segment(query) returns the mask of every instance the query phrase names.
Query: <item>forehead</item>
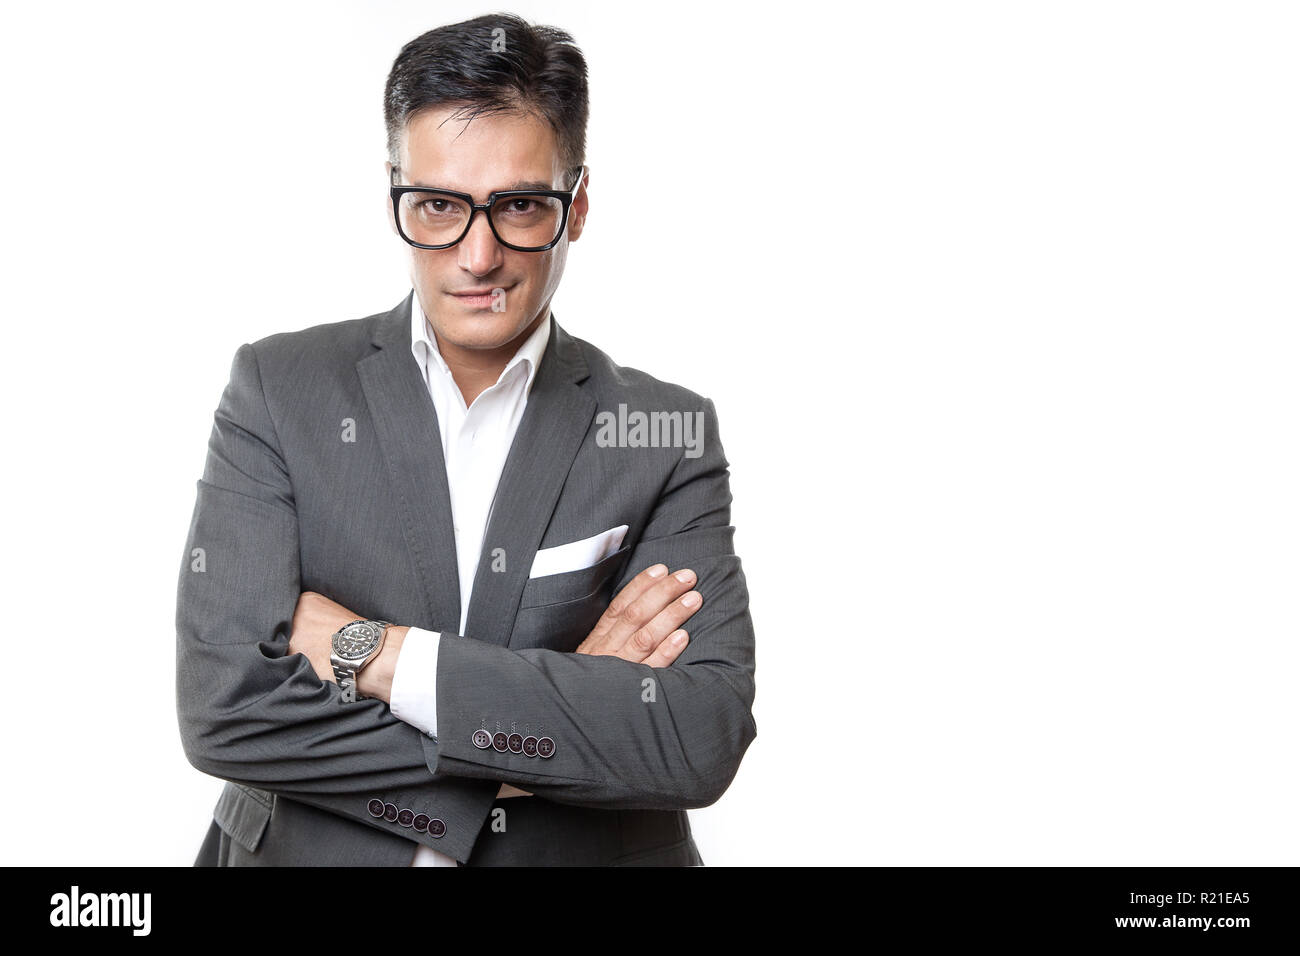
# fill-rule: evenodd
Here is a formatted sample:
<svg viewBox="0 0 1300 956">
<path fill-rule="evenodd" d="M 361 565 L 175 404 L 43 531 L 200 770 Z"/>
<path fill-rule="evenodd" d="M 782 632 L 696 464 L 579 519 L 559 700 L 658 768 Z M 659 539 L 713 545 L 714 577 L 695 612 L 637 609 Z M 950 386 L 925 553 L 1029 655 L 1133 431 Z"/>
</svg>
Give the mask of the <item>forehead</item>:
<svg viewBox="0 0 1300 956">
<path fill-rule="evenodd" d="M 453 106 L 422 111 L 411 118 L 404 131 L 399 156 L 405 181 L 413 184 L 442 186 L 478 196 L 526 182 L 547 183 L 549 188 L 562 188 L 563 175 L 556 136 L 550 126 L 541 116 L 516 112 L 481 114 L 468 121 Z"/>
</svg>

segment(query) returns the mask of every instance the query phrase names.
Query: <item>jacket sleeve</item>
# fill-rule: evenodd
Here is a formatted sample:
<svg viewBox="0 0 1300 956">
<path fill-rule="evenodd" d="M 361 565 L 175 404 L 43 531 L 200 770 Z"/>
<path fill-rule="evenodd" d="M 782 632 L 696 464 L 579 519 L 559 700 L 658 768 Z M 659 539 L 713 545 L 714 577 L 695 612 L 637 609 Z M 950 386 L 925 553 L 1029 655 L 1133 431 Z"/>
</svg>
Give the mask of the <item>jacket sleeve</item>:
<svg viewBox="0 0 1300 956">
<path fill-rule="evenodd" d="M 718 435 L 714 405 L 704 400 L 705 441 L 699 457 L 681 457 L 630 556 L 616 593 L 642 568 L 661 562 L 672 568 L 693 568 L 704 604 L 684 625 L 691 637 L 686 649 L 669 668 L 656 668 L 607 656 L 590 656 L 537 648 L 516 650 L 445 632 L 440 639 L 436 686 L 438 740 L 430 748 L 431 768 L 441 773 L 510 783 L 556 802 L 607 808 L 687 809 L 715 803 L 729 785 L 757 731 L 751 712 L 754 695 L 755 647 L 745 579 L 733 547 L 727 462 Z M 476 729 L 523 724 L 554 742 L 553 754 L 544 759 L 474 745 Z"/>
<path fill-rule="evenodd" d="M 177 709 L 183 749 L 194 767 L 213 776 L 278 793 L 435 847 L 435 839 L 373 816 L 366 808 L 376 798 L 399 806 L 436 806 L 450 796 L 469 795 L 490 804 L 496 784 L 434 776 L 419 731 L 395 718 L 381 700 L 342 701 L 338 684 L 321 681 L 304 655 L 287 653 L 293 614 L 300 591 L 299 536 L 292 485 L 261 386 L 255 349 L 246 343 L 236 352 L 228 384 L 217 408 L 180 571 L 177 596 Z"/>
</svg>

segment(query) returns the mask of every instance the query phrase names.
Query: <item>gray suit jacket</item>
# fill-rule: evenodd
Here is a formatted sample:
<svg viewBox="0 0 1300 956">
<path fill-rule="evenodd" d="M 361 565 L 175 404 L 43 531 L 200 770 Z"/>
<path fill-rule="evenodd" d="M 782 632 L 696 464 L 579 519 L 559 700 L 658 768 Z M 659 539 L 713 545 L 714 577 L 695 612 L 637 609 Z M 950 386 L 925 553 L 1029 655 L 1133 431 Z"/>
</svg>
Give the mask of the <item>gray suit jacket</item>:
<svg viewBox="0 0 1300 956">
<path fill-rule="evenodd" d="M 699 864 L 685 809 L 710 805 L 725 792 L 753 738 L 754 639 L 742 566 L 733 549 L 728 472 L 711 401 L 623 366 L 555 324 L 501 476 L 461 637 L 458 574 L 445 468 L 436 414 L 410 349 L 410 295 L 388 313 L 273 335 L 239 348 L 216 413 L 179 577 L 177 612 L 177 705 L 183 748 L 195 768 L 227 781 L 196 865 L 408 865 L 419 842 L 469 864 Z M 302 590 L 321 592 L 361 615 L 442 632 L 437 675 L 437 740 L 396 718 L 382 700 L 343 702 L 337 684 L 320 680 L 305 656 L 286 654 L 293 613 Z M 656 562 L 695 569 L 704 606 L 686 623 L 691 642 L 669 669 L 573 653 L 623 584 Z M 607 412 L 618 415 L 636 411 L 702 414 L 702 447 L 610 447 Z M 529 579 L 534 553 L 627 524 L 623 548 L 590 568 Z M 480 729 L 553 739 L 550 758 L 474 745 Z M 503 780 L 535 795 L 495 800 Z"/>
</svg>

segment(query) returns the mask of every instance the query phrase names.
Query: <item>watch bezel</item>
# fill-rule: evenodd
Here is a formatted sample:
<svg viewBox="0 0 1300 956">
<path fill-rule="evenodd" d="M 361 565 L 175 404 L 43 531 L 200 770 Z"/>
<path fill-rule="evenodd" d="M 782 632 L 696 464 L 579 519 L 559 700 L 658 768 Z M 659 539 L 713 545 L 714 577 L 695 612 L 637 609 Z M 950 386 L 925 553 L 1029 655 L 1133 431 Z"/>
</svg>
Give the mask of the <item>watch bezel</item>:
<svg viewBox="0 0 1300 956">
<path fill-rule="evenodd" d="M 350 662 L 362 661 L 372 654 L 378 646 L 386 628 L 386 623 L 367 620 L 357 620 L 341 628 L 332 636 L 333 653 L 342 660 Z M 340 646 L 340 640 L 345 637 L 357 638 L 362 637 L 368 638 L 368 642 L 364 649 L 357 653 L 345 653 Z"/>
</svg>

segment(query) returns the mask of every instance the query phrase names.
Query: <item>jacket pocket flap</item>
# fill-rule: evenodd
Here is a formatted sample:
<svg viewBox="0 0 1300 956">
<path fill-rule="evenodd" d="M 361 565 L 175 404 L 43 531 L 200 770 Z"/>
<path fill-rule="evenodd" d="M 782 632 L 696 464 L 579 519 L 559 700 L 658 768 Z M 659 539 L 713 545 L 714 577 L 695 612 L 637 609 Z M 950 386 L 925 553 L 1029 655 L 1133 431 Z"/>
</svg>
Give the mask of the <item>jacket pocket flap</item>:
<svg viewBox="0 0 1300 956">
<path fill-rule="evenodd" d="M 590 596 L 602 587 L 630 554 L 631 546 L 624 546 L 590 567 L 573 571 L 532 578 L 527 581 L 522 593 L 520 607 L 531 607 L 576 601 Z"/>
<path fill-rule="evenodd" d="M 220 828 L 234 840 L 251 853 L 256 851 L 273 810 L 275 795 L 227 782 L 214 811 L 214 818 Z"/>
</svg>

